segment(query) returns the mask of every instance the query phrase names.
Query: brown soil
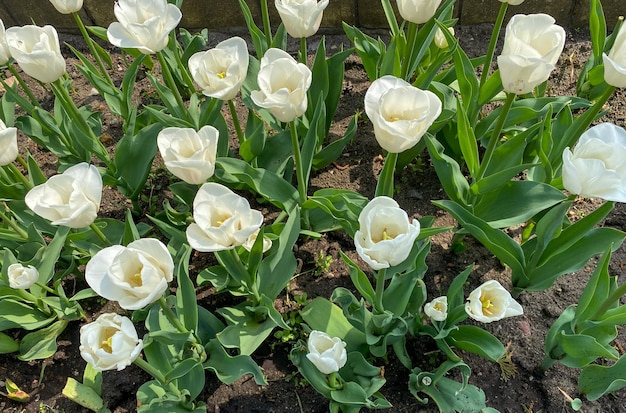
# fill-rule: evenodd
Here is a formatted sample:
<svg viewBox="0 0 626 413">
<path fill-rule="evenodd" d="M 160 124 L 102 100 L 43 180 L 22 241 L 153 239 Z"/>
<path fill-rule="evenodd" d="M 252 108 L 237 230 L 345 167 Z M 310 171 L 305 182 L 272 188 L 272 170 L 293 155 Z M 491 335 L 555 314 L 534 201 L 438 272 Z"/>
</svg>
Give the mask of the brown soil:
<svg viewBox="0 0 626 413">
<path fill-rule="evenodd" d="M 549 327 L 567 306 L 576 302 L 595 266 L 593 259 L 582 271 L 562 277 L 548 292 L 522 294 L 519 300 L 524 308 L 525 315 L 483 326 L 511 348 L 518 373 L 506 382 L 502 379 L 498 365 L 469 354 L 464 357 L 472 369 L 471 383 L 485 390 L 488 405 L 502 412 L 566 412 L 571 410 L 561 390 L 573 398 L 580 397 L 577 390 L 577 370 L 555 365 L 544 375 L 537 369 L 543 358 L 543 339 Z M 291 347 L 270 339 L 253 357 L 266 373 L 269 384 L 262 388 L 246 377 L 229 386 L 222 384 L 212 374 L 207 374 L 207 386 L 199 398 L 207 403 L 209 412 L 233 413 L 240 412 L 327 412 L 329 403 L 309 386 L 304 385 L 287 356 Z M 82 408 L 60 395 L 68 376 L 80 380 L 85 364 L 78 352 L 80 323 L 72 323 L 59 341 L 59 351 L 50 359 L 26 363 L 18 361 L 14 355 L 0 355 L 0 380 L 11 379 L 31 395 L 31 402 L 22 404 L 0 397 L 0 412 L 82 412 Z M 339 254 L 340 249 L 358 261 L 351 238 L 342 233 L 328 233 L 322 238 L 301 243 L 296 254 L 303 264 L 299 274 L 290 284 L 287 294 L 279 298 L 279 307 L 286 311 L 298 309 L 293 298 L 305 293 L 309 299 L 320 296 L 328 298 L 335 287 L 352 285 Z M 505 285 L 510 285 L 508 270 L 475 240 L 467 239 L 467 251 L 457 254 L 449 249 L 453 233 L 447 232 L 433 237 L 425 281 L 431 296 L 440 295 L 455 276 L 470 264 L 475 263 L 467 291 L 488 279 L 497 279 Z M 377 178 L 382 166 L 381 152 L 368 122 L 361 122 L 356 138 L 337 162 L 312 177 L 311 190 L 329 187 L 355 190 L 369 198 L 373 197 Z M 406 168 L 397 178 L 396 199 L 409 214 L 418 217 L 429 215 L 436 216 L 435 226 L 456 225 L 451 217 L 432 205 L 430 201 L 446 198 L 426 153 L 422 154 L 415 168 Z M 551 95 L 571 95 L 578 74 L 591 49 L 588 36 L 579 32 L 570 32 L 565 51 L 550 82 Z M 105 372 L 103 397 L 111 410 L 118 413 L 135 411 L 135 391 L 149 377 L 132 365 L 123 372 Z M 408 371 L 392 356 L 383 364 L 387 382 L 382 391 L 393 405 L 392 412 L 435 412 L 436 406 L 419 404 L 408 391 Z M 357 56 L 347 59 L 344 93 L 333 131 L 340 135 L 355 111 L 362 111 L 364 95 L 369 83 Z M 79 105 L 89 104 L 104 111 L 104 132 L 112 146 L 121 136 L 120 121 L 106 112 L 103 99 L 91 93 L 91 87 L 73 66 L 74 60 L 68 58 L 68 70 L 75 86 L 74 96 Z M 464 50 L 471 56 L 483 55 L 492 29 L 488 26 L 457 27 L 457 35 Z M 583 411 L 588 412 L 625 412 L 626 389 L 593 402 L 584 400 Z M 128 203 L 110 187 L 103 199 L 102 214 L 121 219 Z M 610 102 L 612 110 L 603 120 L 624 126 L 626 115 L 626 99 L 621 89 Z M 56 173 L 55 158 L 23 137 L 20 144 L 30 150 L 48 175 Z M 167 196 L 166 177 L 164 182 L 157 179 L 149 180 L 146 186 L 146 212 L 161 203 L 150 204 L 151 195 Z M 626 206 L 619 203 L 603 224 L 626 231 Z M 199 289 L 200 304 L 210 309 L 228 304 L 228 296 L 214 296 L 208 289 Z M 413 359 L 428 366 L 423 352 L 430 350 L 419 338 L 409 341 L 409 350 Z M 626 249 L 623 245 L 613 256 L 610 270 L 613 275 L 622 274 L 626 261 Z M 321 254 L 332 257 L 331 266 L 321 274 L 315 274 L 315 259 Z M 589 200 L 579 200 L 572 214 L 585 214 L 599 205 Z M 146 79 L 139 82 L 137 96 L 148 99 L 152 87 Z M 328 35 L 327 42 L 330 52 L 334 52 L 346 38 Z M 86 309 L 92 318 L 104 310 L 100 301 L 93 300 Z M 53 101 L 38 84 L 32 84 L 43 102 L 50 107 Z M 118 69 L 112 75 L 123 77 L 125 64 L 119 55 L 114 55 Z M 198 256 L 193 264 L 195 268 L 205 267 L 208 257 Z M 65 41 L 82 48 L 81 38 L 66 36 Z M 231 34 L 215 34 L 210 37 L 212 45 Z M 621 344 L 626 342 L 623 328 L 618 339 Z M 67 49 L 62 52 L 67 57 L 72 55 Z"/>
</svg>

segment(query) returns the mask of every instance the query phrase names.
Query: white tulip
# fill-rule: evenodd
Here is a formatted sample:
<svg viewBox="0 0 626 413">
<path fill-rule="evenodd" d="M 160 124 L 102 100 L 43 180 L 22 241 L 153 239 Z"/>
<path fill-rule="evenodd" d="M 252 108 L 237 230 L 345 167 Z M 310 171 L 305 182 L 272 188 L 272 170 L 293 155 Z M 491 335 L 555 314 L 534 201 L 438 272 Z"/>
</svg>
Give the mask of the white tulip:
<svg viewBox="0 0 626 413">
<path fill-rule="evenodd" d="M 441 49 L 447 49 L 449 46 L 446 37 L 440 27 L 435 31 L 434 42 L 437 47 Z M 454 36 L 455 32 L 453 27 L 448 27 L 447 30 Z"/>
<path fill-rule="evenodd" d="M 186 232 L 189 245 L 197 251 L 206 252 L 212 252 L 231 249 L 244 244 L 253 233 L 259 229 L 263 222 L 263 215 L 259 211 L 251 209 L 246 199 L 234 193 L 226 187 L 217 183 L 206 183 L 199 188 L 193 203 L 193 215 L 195 222 L 189 225 Z"/>
<path fill-rule="evenodd" d="M 487 323 L 500 320 L 504 318 L 521 315 L 523 314 L 523 310 L 520 304 L 512 298 L 511 294 L 496 280 L 491 280 L 486 282 L 471 292 L 465 305 L 465 309 L 470 318 L 480 322 Z"/>
<path fill-rule="evenodd" d="M 610 85 L 621 88 L 626 87 L 626 30 L 623 25 L 622 25 L 616 37 L 613 45 L 608 55 L 603 52 L 604 74 L 604 80 Z"/>
<path fill-rule="evenodd" d="M 61 174 L 53 176 L 46 182 L 31 189 L 25 196 L 26 205 L 38 215 L 51 221 L 52 225 L 60 225 L 72 228 L 81 228 L 91 225 L 96 218 L 99 210 L 102 193 L 102 178 L 96 167 L 85 163 L 80 163 L 69 168 Z"/>
<path fill-rule="evenodd" d="M 255 243 L 259 233 L 259 229 L 249 236 L 247 240 L 242 244 L 243 248 L 250 252 L 252 249 Z M 268 251 L 272 246 L 272 241 L 268 238 L 264 237 L 262 243 L 262 252 L 264 253 Z"/>
<path fill-rule="evenodd" d="M 242 85 L 246 78 L 249 64 L 249 56 L 246 41 L 239 37 L 233 37 L 221 42 L 214 48 L 204 52 L 198 52 L 191 56 L 188 62 L 189 70 L 194 80 L 201 88 L 204 95 L 225 101 L 233 99 L 238 93 Z"/>
<path fill-rule="evenodd" d="M 442 103 L 434 93 L 418 89 L 402 79 L 388 75 L 375 80 L 368 89 L 365 96 L 365 111 L 373 126 L 376 138 L 380 146 L 389 152 L 400 153 L 415 146 L 428 129 L 441 113 Z"/>
<path fill-rule="evenodd" d="M 309 336 L 307 344 L 308 348 L 307 358 L 322 374 L 328 374 L 339 371 L 345 365 L 347 361 L 346 343 L 336 336 L 332 338 L 327 334 L 321 331 L 313 330 Z"/>
<path fill-rule="evenodd" d="M 380 196 L 370 201 L 363 209 L 358 218 L 360 228 L 355 234 L 354 239 L 356 250 L 360 257 L 369 264 L 372 269 L 377 270 L 400 264 L 407 258 L 420 231 L 420 223 L 415 219 L 410 223 L 407 213 L 399 207 L 396 201 L 388 197 Z"/>
<path fill-rule="evenodd" d="M 144 54 L 151 54 L 161 51 L 167 46 L 169 39 L 169 34 L 178 24 L 182 17 L 181 11 L 173 4 L 168 4 L 167 0 L 118 0 L 114 7 L 114 13 L 118 21 L 110 24 L 107 30 L 107 36 L 111 44 L 121 48 L 135 48 Z"/>
<path fill-rule="evenodd" d="M 285 51 L 271 47 L 262 58 L 258 75 L 258 83 L 260 90 L 251 91 L 251 97 L 255 104 L 269 110 L 280 122 L 290 122 L 304 113 L 307 108 L 307 92 L 312 82 L 312 73 L 306 65 L 299 63 Z"/>
<path fill-rule="evenodd" d="M 1 18 L 0 20 L 0 66 L 5 65 L 11 57 L 10 51 L 6 42 L 5 27 Z"/>
<path fill-rule="evenodd" d="M 103 313 L 94 322 L 84 325 L 80 330 L 80 343 L 79 350 L 83 359 L 98 371 L 103 371 L 117 369 L 118 371 L 122 370 L 132 363 L 139 355 L 143 347 L 143 341 L 139 339 L 135 328 L 131 320 L 127 317 L 112 313 Z"/>
<path fill-rule="evenodd" d="M 428 21 L 433 17 L 442 0 L 397 0 L 398 11 L 404 20 L 418 24 L 426 23 Z"/>
<path fill-rule="evenodd" d="M 85 274 L 85 280 L 96 293 L 109 300 L 118 301 L 121 308 L 129 310 L 141 309 L 158 300 L 168 287 L 168 283 L 172 281 L 174 267 L 173 260 L 166 246 L 159 239 L 145 238 L 130 242 L 127 247 L 116 245 L 102 249 L 96 253 L 86 265 Z"/>
<path fill-rule="evenodd" d="M 18 155 L 17 130 L 15 127 L 7 127 L 4 122 L 0 118 L 0 166 L 4 166 L 12 163 L 16 159 Z"/>
<path fill-rule="evenodd" d="M 522 4 L 525 0 L 498 0 L 503 3 L 508 3 L 510 5 L 518 5 Z"/>
<path fill-rule="evenodd" d="M 562 175 L 564 188 L 572 193 L 588 197 L 598 197 L 609 201 L 626 202 L 626 130 L 611 123 L 604 123 L 593 127 L 583 133 L 574 149 L 566 148 L 563 153 L 563 160 Z"/>
<path fill-rule="evenodd" d="M 50 0 L 50 1 L 57 11 L 63 14 L 68 14 L 72 13 L 77 12 L 82 8 L 83 4 L 83 0 Z"/>
<path fill-rule="evenodd" d="M 295 38 L 302 38 L 311 36 L 317 32 L 321 23 L 324 9 L 328 6 L 330 0 L 322 0 L 318 2 L 318 0 L 275 0 L 275 6 L 278 12 L 288 34 Z"/>
<path fill-rule="evenodd" d="M 208 125 L 203 127 L 197 132 L 191 128 L 167 127 L 158 134 L 157 143 L 160 153 L 168 170 L 177 177 L 190 184 L 202 184 L 214 174 L 219 133 L 213 126 Z"/>
<path fill-rule="evenodd" d="M 433 320 L 438 321 L 445 321 L 447 317 L 448 305 L 447 300 L 447 296 L 441 296 L 434 299 L 430 302 L 424 305 L 424 313 L 428 316 Z"/>
<path fill-rule="evenodd" d="M 60 50 L 60 45 L 57 32 L 53 26 L 48 25 L 41 27 L 30 25 L 19 27 L 12 27 L 6 30 L 5 35 L 10 54 L 15 60 L 26 74 L 44 83 L 50 83 L 59 79 L 65 72 L 65 62 Z"/>
<path fill-rule="evenodd" d="M 504 43 L 502 54 L 498 58 L 498 64 L 504 90 L 509 93 L 520 94 L 530 93 L 534 88 L 547 80 L 555 66 L 564 47 L 566 36 L 564 29 L 556 24 L 554 18 L 546 14 L 532 14 L 530 15 L 516 15 L 512 17 L 506 28 Z"/>
<path fill-rule="evenodd" d="M 14 263 L 9 266 L 7 270 L 9 283 L 10 287 L 16 289 L 27 289 L 29 288 L 38 281 L 39 274 L 37 269 L 33 266 L 30 265 L 26 267 L 19 263 Z"/>
</svg>

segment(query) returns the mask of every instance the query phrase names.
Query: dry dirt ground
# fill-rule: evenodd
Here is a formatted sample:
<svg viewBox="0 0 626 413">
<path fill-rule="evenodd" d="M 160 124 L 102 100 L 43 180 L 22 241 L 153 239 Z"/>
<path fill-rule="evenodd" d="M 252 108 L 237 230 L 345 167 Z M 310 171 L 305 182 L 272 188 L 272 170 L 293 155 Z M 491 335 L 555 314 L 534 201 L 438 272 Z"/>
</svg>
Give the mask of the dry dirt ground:
<svg viewBox="0 0 626 413">
<path fill-rule="evenodd" d="M 488 329 L 510 347 L 517 374 L 507 381 L 502 380 L 498 365 L 468 354 L 465 359 L 472 369 L 471 383 L 485 390 L 488 405 L 502 412 L 558 413 L 571 411 L 564 394 L 577 398 L 577 371 L 555 364 L 545 375 L 537 369 L 543 358 L 543 339 L 549 327 L 567 306 L 576 302 L 596 264 L 593 260 L 582 271 L 562 277 L 548 292 L 522 294 L 519 299 L 525 311 L 524 315 L 488 325 Z M 234 413 L 304 412 L 315 413 L 328 411 L 327 402 L 310 387 L 303 384 L 287 357 L 290 347 L 273 340 L 256 351 L 254 357 L 266 374 L 269 385 L 261 388 L 245 377 L 229 387 L 208 374 L 206 388 L 199 398 L 207 403 L 209 412 Z M 68 377 L 81 378 L 85 363 L 78 353 L 79 322 L 70 325 L 61 338 L 58 352 L 48 360 L 22 363 L 13 355 L 0 355 L 0 381 L 8 377 L 33 396 L 31 403 L 21 404 L 0 397 L 0 412 L 81 412 L 81 408 L 63 397 L 61 391 Z M 347 269 L 339 255 L 340 250 L 357 259 L 351 239 L 344 233 L 330 233 L 318 240 L 310 240 L 299 245 L 297 255 L 302 262 L 301 272 L 289 285 L 288 294 L 280 297 L 278 305 L 285 311 L 298 310 L 294 298 L 305 293 L 309 299 L 319 296 L 328 297 L 336 286 L 351 287 Z M 453 233 L 447 232 L 434 237 L 425 280 L 430 296 L 440 295 L 455 276 L 470 264 L 476 263 L 466 292 L 488 279 L 497 279 L 505 285 L 509 284 L 509 272 L 479 243 L 468 238 L 465 252 L 455 253 L 449 249 Z M 356 137 L 336 163 L 313 176 L 310 191 L 327 187 L 352 189 L 371 199 L 382 164 L 381 151 L 375 140 L 371 126 L 365 121 L 360 124 Z M 446 198 L 426 153 L 396 177 L 397 190 L 395 198 L 411 216 L 435 215 L 437 226 L 456 225 L 452 217 L 432 206 L 431 201 Z M 556 95 L 571 94 L 578 74 L 590 51 L 590 42 L 584 32 L 570 32 L 565 50 L 550 82 L 551 94 Z M 132 365 L 122 372 L 105 372 L 103 396 L 110 409 L 118 413 L 135 411 L 135 391 L 149 377 Z M 335 122 L 334 132 L 341 133 L 356 110 L 363 110 L 363 101 L 369 82 L 357 56 L 351 56 L 346 63 L 344 94 Z M 408 391 L 408 372 L 393 356 L 383 365 L 387 382 L 382 391 L 393 405 L 391 412 L 436 412 L 436 406 L 419 404 Z M 491 30 L 490 26 L 457 27 L 457 36 L 469 56 L 484 54 Z M 622 390 L 594 402 L 584 401 L 583 412 L 626 412 L 626 391 Z M 91 88 L 69 60 L 68 70 L 75 82 L 77 102 L 104 109 L 103 99 L 90 93 Z M 609 103 L 613 110 L 603 119 L 625 127 L 626 99 L 622 90 Z M 126 205 L 122 197 L 109 189 L 101 210 L 104 215 L 121 218 Z M 56 173 L 55 158 L 23 138 L 20 142 L 33 152 L 47 174 Z M 428 369 L 430 345 L 415 338 L 408 343 L 411 357 Z M 229 303 L 230 297 L 213 295 L 210 289 L 198 289 L 199 302 L 211 310 Z M 603 224 L 626 231 L 626 206 L 619 203 Z M 105 133 L 112 146 L 121 134 L 120 122 L 105 111 L 104 116 Z M 157 176 L 147 182 L 145 193 L 166 196 L 167 178 L 161 179 Z M 610 270 L 614 276 L 622 274 L 626 261 L 626 250 L 623 246 L 614 254 Z M 571 214 L 583 215 L 599 204 L 581 199 Z M 316 259 L 321 255 L 331 257 L 330 267 L 316 275 Z M 332 35 L 326 39 L 330 52 L 335 52 L 345 37 Z M 93 316 L 105 310 L 98 301 L 92 301 L 86 309 Z M 151 87 L 147 79 L 138 83 L 138 94 L 150 94 Z M 113 75 L 120 78 L 124 72 L 124 61 L 116 54 L 119 66 Z M 193 263 L 196 270 L 206 264 L 207 257 L 198 256 Z M 211 34 L 211 45 L 232 34 Z M 64 40 L 76 46 L 82 45 L 80 38 L 65 36 Z M 49 105 L 51 100 L 36 83 L 34 88 Z M 617 343 L 626 344 L 623 328 Z M 67 47 L 63 52 L 67 58 L 71 55 Z M 294 52 L 299 45 L 291 44 Z"/>
</svg>

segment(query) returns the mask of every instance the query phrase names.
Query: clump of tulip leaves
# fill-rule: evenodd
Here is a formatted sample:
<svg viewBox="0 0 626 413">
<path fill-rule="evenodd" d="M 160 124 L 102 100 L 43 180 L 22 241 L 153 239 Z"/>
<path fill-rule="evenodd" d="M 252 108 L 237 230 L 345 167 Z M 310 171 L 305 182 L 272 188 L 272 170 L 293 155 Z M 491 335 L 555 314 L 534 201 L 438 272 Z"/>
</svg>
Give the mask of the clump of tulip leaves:
<svg viewBox="0 0 626 413">
<path fill-rule="evenodd" d="M 315 297 L 301 311 L 303 332 L 290 357 L 309 384 L 328 399 L 331 413 L 392 407 L 386 399 L 382 365 L 392 351 L 408 372 L 408 387 L 419 403 L 435 402 L 441 412 L 488 411 L 483 390 L 469 383 L 471 369 L 458 354 L 461 349 L 510 369 L 510 355 L 499 339 L 467 318 L 484 324 L 523 314 L 517 295 L 548 289 L 558 277 L 581 269 L 593 256 L 604 254 L 578 303 L 572 303 L 556 321 L 545 340 L 544 370 L 556 362 L 581 370 L 579 388 L 591 401 L 625 386 L 623 359 L 611 345 L 626 314 L 619 304 L 626 287 L 609 274 L 608 261 L 626 233 L 598 226 L 617 202 L 626 202 L 626 130 L 607 123 L 594 127 L 616 87 L 626 87 L 622 58 L 626 37 L 619 21 L 609 36 L 600 0 L 590 0 L 590 30 L 594 50 L 578 79 L 577 96 L 548 97 L 548 79 L 564 46 L 565 32 L 547 15 L 514 16 L 507 26 L 497 71 L 489 70 L 507 9 L 524 1 L 503 0 L 486 56 L 469 59 L 454 37 L 453 0 L 398 0 L 399 22 L 389 0 L 380 0 L 391 30 L 388 44 L 344 23 L 351 46 L 328 57 L 323 36 L 310 60 L 306 39 L 317 32 L 328 0 L 275 1 L 282 23 L 272 31 L 267 0 L 261 0 L 262 26 L 257 25 L 245 0 L 239 1 L 254 50 L 236 36 L 208 49 L 208 31 L 194 34 L 179 28 L 182 0 L 120 1 L 114 6 L 119 20 L 106 27 L 85 27 L 78 15 L 83 1 L 49 0 L 59 12 L 73 15 L 91 54 L 86 55 L 71 46 L 80 71 L 122 123 L 123 134 L 112 151 L 101 143 L 102 114 L 87 105 L 78 108 L 53 26 L 0 27 L 0 62 L 17 80 L 0 99 L 0 265 L 0 351 L 27 361 L 51 357 L 57 350 L 57 339 L 70 323 L 81 323 L 80 353 L 87 363 L 82 381 L 69 378 L 63 394 L 92 411 L 108 412 L 102 392 L 102 370 L 121 370 L 133 363 L 152 375 L 137 391 L 138 412 L 206 411 L 201 395 L 207 370 L 228 385 L 248 374 L 260 385 L 267 382 L 251 355 L 278 330 L 291 328 L 273 304 L 298 271 L 294 248 L 300 240 L 332 231 L 346 231 L 368 268 L 362 268 L 342 252 L 354 288 L 337 288 L 330 297 Z M 309 193 L 310 174 L 331 164 L 356 137 L 360 113 L 355 113 L 341 137 L 331 141 L 328 136 L 342 94 L 345 58 L 357 52 L 372 83 L 363 105 L 386 158 L 373 200 L 353 191 L 328 187 Z M 455 277 L 444 296 L 427 298 L 429 236 L 454 229 L 454 249 L 463 249 L 465 237 L 473 236 L 511 270 L 512 294 L 494 279 L 466 292 L 471 266 Z M 459 228 L 433 228 L 434 218 L 410 219 L 394 200 L 394 175 L 426 150 L 448 199 L 434 202 L 458 221 Z M 158 152 L 170 177 L 171 197 L 147 211 L 140 200 Z M 17 130 L 56 157 L 58 174 L 47 176 L 30 153 L 17 147 Z M 131 202 L 123 221 L 99 215 L 103 187 L 110 186 Z M 442 362 L 427 372 L 407 350 L 408 340 L 425 340 L 438 349 Z M 208 309 L 197 303 L 196 288 L 204 286 L 238 297 L 236 306 Z M 601 198 L 607 201 L 582 219 L 571 221 L 567 214 L 578 195 Z M 93 321 L 80 303 L 97 297 L 117 302 L 123 313 L 105 313 Z M 101 45 L 102 40 L 120 48 L 127 66 L 120 85 L 111 80 L 112 58 Z M 140 72 L 145 72 L 157 95 L 152 104 L 138 105 L 132 95 Z M 37 80 L 54 99 L 53 111 L 44 110 L 22 76 Z M 214 265 L 190 270 L 191 256 L 212 254 Z M 271 220 L 249 204 L 249 198 L 280 212 Z M 288 36 L 300 39 L 300 50 L 295 56 L 285 52 Z M 510 238 L 505 229 L 523 224 L 522 240 Z M 248 108 L 246 124 L 240 123 L 234 100 Z M 82 290 L 70 292 L 70 277 L 84 279 Z M 529 40 L 521 50 L 535 50 L 533 57 L 520 54 L 518 44 Z M 45 65 L 29 53 L 36 46 Z M 136 324 L 144 324 L 145 336 L 138 337 Z M 461 375 L 458 382 L 448 376 L 453 369 Z M 128 23 L 143 26 L 146 32 L 134 30 Z M 224 119 L 229 110 L 233 128 Z M 483 107 L 499 102 L 491 112 Z"/>
</svg>

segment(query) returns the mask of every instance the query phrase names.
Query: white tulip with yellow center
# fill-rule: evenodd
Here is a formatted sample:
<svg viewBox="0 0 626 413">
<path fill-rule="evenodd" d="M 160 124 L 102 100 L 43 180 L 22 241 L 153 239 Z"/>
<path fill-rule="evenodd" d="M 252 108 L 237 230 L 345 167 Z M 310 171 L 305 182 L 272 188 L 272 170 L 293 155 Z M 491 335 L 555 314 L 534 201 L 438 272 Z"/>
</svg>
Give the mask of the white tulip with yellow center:
<svg viewBox="0 0 626 413">
<path fill-rule="evenodd" d="M 127 317 L 112 313 L 103 313 L 94 322 L 84 325 L 80 330 L 80 343 L 79 350 L 83 359 L 98 371 L 103 371 L 117 369 L 118 371 L 122 370 L 132 363 L 141 353 L 143 346 L 143 341 L 139 339 L 135 328 L 131 320 Z"/>
<path fill-rule="evenodd" d="M 27 289 L 37 282 L 39 275 L 38 270 L 34 266 L 30 265 L 25 267 L 20 263 L 15 263 L 10 265 L 7 270 L 8 278 L 10 287 L 16 289 Z"/>
<path fill-rule="evenodd" d="M 327 333 L 315 330 L 312 330 L 307 341 L 308 352 L 306 356 L 309 361 L 316 366 L 319 371 L 324 374 L 330 374 L 338 371 L 346 364 L 347 360 L 346 343 L 337 337 L 331 338 Z"/>
<path fill-rule="evenodd" d="M 249 56 L 246 41 L 239 37 L 233 37 L 219 43 L 215 48 L 202 52 L 198 52 L 191 56 L 188 62 L 189 70 L 194 80 L 200 87 L 204 95 L 225 101 L 233 99 L 238 93 L 242 85 L 246 78 L 249 64 Z"/>
<path fill-rule="evenodd" d="M 419 89 L 399 78 L 388 75 L 375 80 L 368 89 L 365 96 L 365 111 L 373 126 L 376 139 L 380 146 L 389 152 L 400 153 L 415 146 L 433 123 L 441 115 L 442 104 L 438 97 L 432 92 Z"/>
<path fill-rule="evenodd" d="M 510 5 L 518 5 L 522 4 L 525 0 L 498 0 L 503 3 L 508 3 Z"/>
<path fill-rule="evenodd" d="M 406 212 L 400 208 L 396 201 L 388 197 L 380 196 L 370 201 L 363 209 L 359 216 L 359 230 L 355 233 L 354 240 L 357 253 L 375 271 L 402 263 L 408 256 L 420 231 L 420 223 L 415 218 L 411 223 Z"/>
<path fill-rule="evenodd" d="M 565 189 L 572 193 L 587 197 L 597 197 L 609 201 L 626 202 L 626 130 L 611 123 L 603 123 L 591 128 L 582 134 L 574 149 L 566 148 L 563 153 L 562 179 Z"/>
<path fill-rule="evenodd" d="M 529 93 L 536 87 L 548 79 L 558 60 L 564 47 L 566 36 L 564 29 L 556 24 L 554 18 L 546 14 L 532 14 L 530 15 L 516 15 L 512 17 L 506 28 L 503 50 L 497 60 L 503 87 L 505 91 L 519 95 Z"/>
<path fill-rule="evenodd" d="M 523 308 L 499 282 L 495 280 L 491 280 L 486 282 L 471 292 L 465 305 L 465 309 L 470 318 L 484 323 L 488 323 L 500 320 L 504 318 L 521 315 L 523 314 Z"/>
<path fill-rule="evenodd" d="M 95 166 L 84 163 L 80 163 L 67 169 L 61 174 L 53 176 L 46 182 L 31 189 L 25 196 L 25 204 L 38 215 L 51 221 L 52 225 L 60 225 L 72 228 L 84 228 L 93 223 L 97 216 L 100 206 L 103 185 L 101 175 Z"/>
<path fill-rule="evenodd" d="M 0 118 L 0 166 L 4 166 L 9 164 L 13 162 L 17 157 L 19 153 L 17 138 L 17 129 L 14 127 L 7 127 L 5 123 Z"/>
<path fill-rule="evenodd" d="M 135 48 L 144 54 L 153 54 L 162 50 L 167 46 L 169 39 L 169 34 L 178 24 L 182 17 L 181 11 L 173 4 L 168 4 L 167 0 L 117 0 L 114 7 L 114 14 L 118 21 L 110 24 L 107 30 L 107 36 L 110 43 L 121 48 Z"/>
<path fill-rule="evenodd" d="M 268 109 L 280 122 L 290 122 L 305 113 L 307 109 L 307 92 L 312 82 L 312 73 L 306 65 L 297 62 L 292 56 L 280 49 L 270 48 L 262 58 L 258 75 L 258 85 L 260 90 L 253 90 L 250 95 L 256 106 Z"/>
<path fill-rule="evenodd" d="M 56 29 L 52 26 L 48 25 L 41 27 L 30 25 L 19 27 L 12 27 L 6 30 L 5 37 L 9 52 L 25 73 L 35 79 L 45 83 L 51 83 L 59 79 L 65 72 L 66 65 L 60 50 L 60 45 Z"/>
<path fill-rule="evenodd" d="M 117 301 L 122 308 L 129 310 L 141 309 L 158 300 L 168 287 L 168 283 L 172 281 L 174 267 L 173 260 L 166 246 L 159 239 L 145 238 L 130 242 L 127 247 L 116 245 L 105 248 L 96 253 L 86 265 L 85 278 L 90 287 L 99 295 L 109 300 Z"/>
<path fill-rule="evenodd" d="M 603 53 L 604 73 L 604 79 L 609 85 L 622 88 L 626 87 L 626 30 L 624 25 L 622 25 L 615 39 L 612 47 L 608 54 Z"/>
<path fill-rule="evenodd" d="M 217 183 L 206 183 L 199 188 L 193 203 L 193 215 L 195 222 L 189 225 L 186 232 L 189 245 L 197 251 L 206 252 L 213 252 L 231 249 L 244 244 L 249 238 L 253 234 L 259 229 L 263 222 L 263 216 L 261 212 L 250 208 L 248 201 L 244 198 L 236 194 L 226 187 Z"/>
<path fill-rule="evenodd" d="M 72 13 L 77 12 L 82 8 L 83 4 L 83 0 L 50 0 L 50 1 L 57 11 L 63 14 L 68 14 Z"/>
<path fill-rule="evenodd" d="M 162 130 L 157 137 L 157 144 L 161 155 L 168 170 L 177 177 L 190 184 L 199 184 L 203 183 L 214 174 L 219 133 L 217 129 L 207 124 L 197 132 L 191 128 L 168 127 Z"/>
<path fill-rule="evenodd" d="M 302 38 L 311 36 L 317 32 L 321 23 L 324 9 L 328 6 L 330 0 L 322 0 L 318 2 L 318 0 L 275 0 L 275 6 L 288 34 L 295 38 Z"/>
<path fill-rule="evenodd" d="M 431 19 L 434 15 L 442 1 L 443 0 L 397 0 L 398 10 L 403 19 L 413 23 L 420 24 L 425 23 Z"/>
<path fill-rule="evenodd" d="M 447 296 L 440 296 L 425 304 L 424 309 L 425 314 L 433 320 L 438 321 L 445 321 L 447 317 L 448 305 L 447 300 Z"/>
</svg>

